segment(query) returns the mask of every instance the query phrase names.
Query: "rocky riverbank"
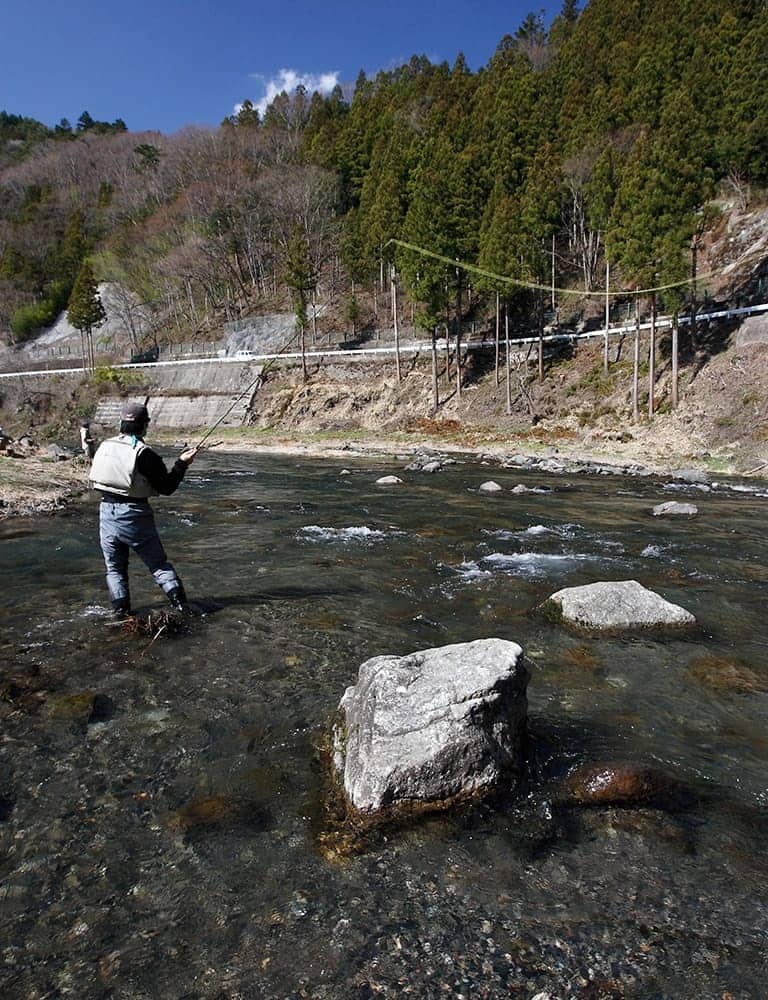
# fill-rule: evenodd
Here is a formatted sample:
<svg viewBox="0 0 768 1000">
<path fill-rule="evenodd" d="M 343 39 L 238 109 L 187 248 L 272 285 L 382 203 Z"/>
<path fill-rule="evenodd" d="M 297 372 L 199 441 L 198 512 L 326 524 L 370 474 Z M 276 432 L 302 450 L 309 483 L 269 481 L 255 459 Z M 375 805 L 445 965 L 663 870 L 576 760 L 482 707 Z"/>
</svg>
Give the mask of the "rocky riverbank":
<svg viewBox="0 0 768 1000">
<path fill-rule="evenodd" d="M 400 470 L 434 472 L 457 458 L 482 464 L 550 474 L 659 477 L 695 485 L 704 491 L 718 487 L 718 477 L 764 479 L 768 465 L 738 473 L 735 468 L 674 452 L 644 456 L 635 442 L 596 443 L 588 438 L 569 440 L 554 446 L 545 443 L 547 437 L 504 440 L 475 431 L 462 436 L 462 440 L 447 439 L 438 426 L 435 434 L 398 432 L 366 435 L 359 431 L 329 435 L 255 431 L 247 429 L 226 432 L 210 451 L 286 454 L 312 459 L 325 458 L 350 462 L 368 459 L 391 460 Z M 71 449 L 54 444 L 40 446 L 25 438 L 16 446 L 0 452 L 0 518 L 55 512 L 88 493 L 87 468 L 82 458 Z M 183 442 L 165 432 L 151 439 L 164 452 L 179 449 Z"/>
<path fill-rule="evenodd" d="M 75 499 L 81 497 L 87 489 L 87 465 L 85 460 L 74 452 L 54 444 L 41 447 L 27 437 L 17 440 L 5 438 L 6 445 L 0 451 L 0 520 L 13 516 L 53 513 L 62 509 Z"/>
</svg>

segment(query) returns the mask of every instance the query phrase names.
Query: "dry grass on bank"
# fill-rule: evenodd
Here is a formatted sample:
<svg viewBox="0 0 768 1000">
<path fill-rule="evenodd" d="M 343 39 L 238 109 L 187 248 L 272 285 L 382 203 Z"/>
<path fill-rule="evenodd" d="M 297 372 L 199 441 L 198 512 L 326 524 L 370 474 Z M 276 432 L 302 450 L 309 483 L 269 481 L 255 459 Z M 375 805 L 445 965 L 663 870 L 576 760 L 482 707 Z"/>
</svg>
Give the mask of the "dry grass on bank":
<svg viewBox="0 0 768 1000">
<path fill-rule="evenodd" d="M 0 455 L 0 519 L 13 515 L 52 512 L 63 508 L 75 497 L 85 493 L 87 489 L 87 466 L 84 460 L 79 458 L 61 461 L 33 456 L 25 458 L 16 458 Z"/>
</svg>

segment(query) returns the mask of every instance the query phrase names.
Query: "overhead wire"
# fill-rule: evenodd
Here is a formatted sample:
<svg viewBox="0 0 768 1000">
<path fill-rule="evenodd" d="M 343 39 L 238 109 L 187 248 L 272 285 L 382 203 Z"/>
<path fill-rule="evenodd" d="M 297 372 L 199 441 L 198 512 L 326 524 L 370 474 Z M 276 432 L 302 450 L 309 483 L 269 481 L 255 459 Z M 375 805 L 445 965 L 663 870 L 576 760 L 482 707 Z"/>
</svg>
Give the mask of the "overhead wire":
<svg viewBox="0 0 768 1000">
<path fill-rule="evenodd" d="M 544 284 L 498 274 L 480 266 L 446 256 L 397 238 L 392 238 L 385 244 L 385 248 L 391 245 L 395 245 L 418 254 L 441 262 L 451 267 L 458 268 L 492 280 L 528 289 L 578 297 L 598 297 L 603 299 L 608 295 L 612 297 L 643 296 L 685 286 L 711 277 L 722 276 L 722 272 L 714 270 L 698 274 L 695 278 L 691 277 L 675 282 L 648 288 L 587 291 L 581 289 L 554 287 L 550 284 Z M 753 256 L 766 256 L 766 250 L 756 250 L 746 254 L 735 263 L 741 263 Z"/>
<path fill-rule="evenodd" d="M 384 248 L 394 245 L 453 267 L 496 281 L 531 290 L 580 297 L 622 297 L 647 295 L 686 286 L 694 282 L 717 276 L 722 276 L 722 272 L 711 270 L 686 279 L 649 288 L 588 291 L 582 289 L 564 288 L 498 274 L 480 266 L 446 256 L 403 240 L 392 238 L 384 245 Z M 245 396 L 252 391 L 276 363 L 276 359 L 271 359 L 260 371 L 217 420 L 208 428 L 194 447 L 198 450 Z M 765 255 L 764 251 L 756 250 L 746 254 L 734 263 L 742 263 L 754 256 Z M 283 354 L 298 339 L 296 335 L 283 345 L 278 354 Z"/>
</svg>

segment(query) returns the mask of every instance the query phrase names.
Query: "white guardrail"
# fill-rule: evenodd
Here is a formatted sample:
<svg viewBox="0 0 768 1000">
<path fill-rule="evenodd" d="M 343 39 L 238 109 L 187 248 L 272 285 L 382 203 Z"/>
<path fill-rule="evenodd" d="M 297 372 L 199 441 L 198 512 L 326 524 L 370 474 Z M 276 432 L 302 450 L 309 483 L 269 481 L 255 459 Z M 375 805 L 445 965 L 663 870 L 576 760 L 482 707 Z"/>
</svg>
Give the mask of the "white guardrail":
<svg viewBox="0 0 768 1000">
<path fill-rule="evenodd" d="M 213 363 L 232 364 L 257 363 L 270 360 L 285 361 L 301 360 L 302 352 L 262 354 L 239 352 L 235 355 L 224 357 L 213 356 L 182 360 L 115 364 L 107 366 L 116 369 L 151 369 Z M 306 360 L 334 357 L 348 360 L 395 353 L 396 347 L 391 347 L 317 350 L 305 351 Z M 573 333 L 547 335 L 542 338 L 544 344 L 566 341 L 574 341 L 632 334 L 637 327 L 634 323 L 577 334 Z M 696 323 L 768 312 L 768 302 L 757 305 L 696 315 Z M 0 373 L 0 379 L 57 375 L 82 375 L 84 370 L 79 367 L 36 371 L 30 370 Z M 417 354 L 431 349 L 431 340 L 421 340 L 401 344 L 399 348 L 401 355 Z M 494 340 L 465 341 L 465 350 L 470 351 L 496 345 Z M 510 346 L 539 343 L 539 336 L 525 337 L 510 337 Z M 672 327 L 673 317 L 657 317 L 656 330 Z M 691 323 L 691 316 L 682 316 L 677 319 L 680 326 Z M 652 329 L 652 322 L 640 323 L 640 331 Z M 440 338 L 441 350 L 445 342 L 444 338 Z M 503 346 L 506 339 L 502 336 L 500 341 Z"/>
</svg>

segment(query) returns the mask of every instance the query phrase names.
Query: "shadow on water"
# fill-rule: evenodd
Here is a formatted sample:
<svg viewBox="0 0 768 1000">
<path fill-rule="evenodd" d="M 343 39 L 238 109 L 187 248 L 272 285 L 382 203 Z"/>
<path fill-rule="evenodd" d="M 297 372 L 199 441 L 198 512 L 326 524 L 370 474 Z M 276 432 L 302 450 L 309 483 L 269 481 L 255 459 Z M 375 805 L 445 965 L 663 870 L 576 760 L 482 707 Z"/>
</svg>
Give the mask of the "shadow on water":
<svg viewBox="0 0 768 1000">
<path fill-rule="evenodd" d="M 9 523 L 4 524 L 0 521 L 0 541 L 7 541 L 33 537 L 36 533 L 34 530 L 25 528 L 17 528 Z"/>
<path fill-rule="evenodd" d="M 365 593 L 364 588 L 307 588 L 287 586 L 245 594 L 233 594 L 220 597 L 197 597 L 190 602 L 193 607 L 206 614 L 233 607 L 252 607 L 275 602 L 312 600 L 330 597 L 352 597 Z"/>
</svg>

